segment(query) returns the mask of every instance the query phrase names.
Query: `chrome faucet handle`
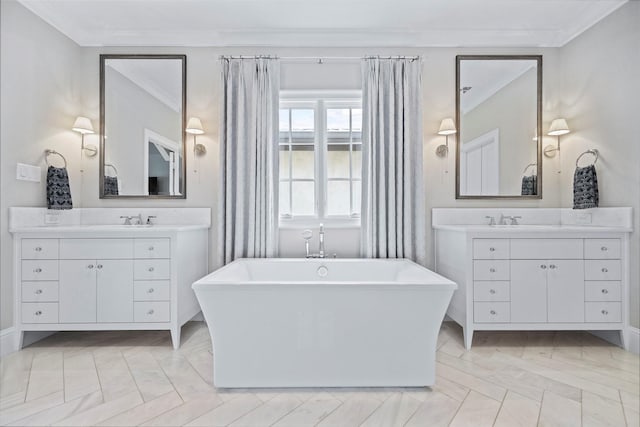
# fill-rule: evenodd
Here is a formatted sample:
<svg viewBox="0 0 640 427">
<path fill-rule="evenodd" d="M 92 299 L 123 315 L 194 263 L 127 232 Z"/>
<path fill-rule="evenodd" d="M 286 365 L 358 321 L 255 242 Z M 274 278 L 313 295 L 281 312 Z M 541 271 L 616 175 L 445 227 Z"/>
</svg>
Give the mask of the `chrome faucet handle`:
<svg viewBox="0 0 640 427">
<path fill-rule="evenodd" d="M 156 219 L 157 217 L 158 216 L 150 215 L 147 217 L 146 224 L 149 225 L 153 225 L 153 219 Z"/>
<path fill-rule="evenodd" d="M 124 225 L 131 225 L 131 221 L 132 217 L 130 216 L 120 216 L 120 218 L 125 220 L 124 223 Z"/>
<path fill-rule="evenodd" d="M 512 216 L 510 217 L 511 221 L 511 225 L 518 225 L 518 219 L 522 219 L 522 217 L 520 216 Z"/>
<path fill-rule="evenodd" d="M 495 226 L 496 224 L 495 217 L 491 216 L 485 216 L 486 219 L 489 219 L 489 226 Z"/>
</svg>

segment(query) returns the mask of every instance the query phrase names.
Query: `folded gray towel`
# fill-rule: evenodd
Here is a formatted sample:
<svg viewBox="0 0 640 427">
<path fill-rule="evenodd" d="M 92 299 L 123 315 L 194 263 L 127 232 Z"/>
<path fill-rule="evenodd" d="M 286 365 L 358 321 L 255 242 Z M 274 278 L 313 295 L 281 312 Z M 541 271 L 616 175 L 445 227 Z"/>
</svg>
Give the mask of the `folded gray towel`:
<svg viewBox="0 0 640 427">
<path fill-rule="evenodd" d="M 104 194 L 107 195 L 117 195 L 119 194 L 118 189 L 118 178 L 116 177 L 104 176 Z"/>
<path fill-rule="evenodd" d="M 521 195 L 537 195 L 537 175 L 532 175 L 530 176 L 524 176 L 522 179 L 522 184 L 521 189 L 522 187 Z"/>
<path fill-rule="evenodd" d="M 57 168 L 49 165 L 47 172 L 46 193 L 47 191 L 47 205 L 48 209 L 54 209 L 58 210 L 69 209 L 73 208 L 71 195 L 68 174 L 66 168 Z"/>
<path fill-rule="evenodd" d="M 599 203 L 598 184 L 596 170 L 594 165 L 590 165 L 585 167 L 577 167 L 574 174 L 574 209 L 585 209 L 598 207 Z"/>
</svg>

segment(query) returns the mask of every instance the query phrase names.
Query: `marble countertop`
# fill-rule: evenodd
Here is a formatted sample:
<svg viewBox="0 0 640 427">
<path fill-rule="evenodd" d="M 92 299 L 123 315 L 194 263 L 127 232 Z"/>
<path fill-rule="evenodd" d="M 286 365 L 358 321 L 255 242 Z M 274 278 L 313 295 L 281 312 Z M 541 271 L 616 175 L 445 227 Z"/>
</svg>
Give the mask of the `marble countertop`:
<svg viewBox="0 0 640 427">
<path fill-rule="evenodd" d="M 531 224 L 509 225 L 499 225 L 465 224 L 443 224 L 441 225 L 434 225 L 433 228 L 437 230 L 443 230 L 465 232 L 492 233 L 506 234 L 507 233 L 562 233 L 628 233 L 633 231 L 631 228 L 615 226 L 600 226 L 557 224 L 537 225 Z"/>
<path fill-rule="evenodd" d="M 94 225 L 57 225 L 35 226 L 16 227 L 9 230 L 12 233 L 40 233 L 44 234 L 57 233 L 115 233 L 119 235 L 130 234 L 135 234 L 139 235 L 196 230 L 210 228 L 209 225 L 202 224 L 188 225 L 190 224 L 162 225 L 103 225 L 98 224 Z"/>
</svg>

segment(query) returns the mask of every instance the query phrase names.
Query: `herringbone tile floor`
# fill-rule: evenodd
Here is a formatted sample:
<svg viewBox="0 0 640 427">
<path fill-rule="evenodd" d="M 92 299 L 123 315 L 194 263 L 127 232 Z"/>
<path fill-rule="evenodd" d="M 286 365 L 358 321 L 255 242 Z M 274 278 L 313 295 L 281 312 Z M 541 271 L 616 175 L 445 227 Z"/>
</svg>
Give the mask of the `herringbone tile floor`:
<svg viewBox="0 0 640 427">
<path fill-rule="evenodd" d="M 0 425 L 119 426 L 302 426 L 506 426 L 640 426 L 640 362 L 638 356 L 608 344 L 588 334 L 579 332 L 477 332 L 472 351 L 463 350 L 461 329 L 453 323 L 443 323 L 438 342 L 437 384 L 433 388 L 381 389 L 294 389 L 216 390 L 213 386 L 211 344 L 205 323 L 192 321 L 183 328 L 182 347 L 176 351 L 172 349 L 168 332 L 69 332 L 57 334 L 0 360 Z"/>
</svg>

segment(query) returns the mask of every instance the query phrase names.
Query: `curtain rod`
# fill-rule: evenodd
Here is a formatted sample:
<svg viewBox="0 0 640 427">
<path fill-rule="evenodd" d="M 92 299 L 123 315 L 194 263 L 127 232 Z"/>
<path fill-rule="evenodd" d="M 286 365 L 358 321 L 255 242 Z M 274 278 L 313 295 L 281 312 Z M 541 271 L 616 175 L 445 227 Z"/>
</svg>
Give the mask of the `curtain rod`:
<svg viewBox="0 0 640 427">
<path fill-rule="evenodd" d="M 281 57 L 276 55 L 220 55 L 219 60 L 240 59 L 280 59 L 284 61 L 312 61 L 321 64 L 326 60 L 333 61 L 361 60 L 364 59 L 408 59 L 412 61 L 419 60 L 421 56 L 412 56 L 394 55 L 388 56 L 372 55 L 344 57 L 334 56 L 305 56 L 295 57 L 293 56 L 289 57 L 285 56 Z"/>
</svg>

